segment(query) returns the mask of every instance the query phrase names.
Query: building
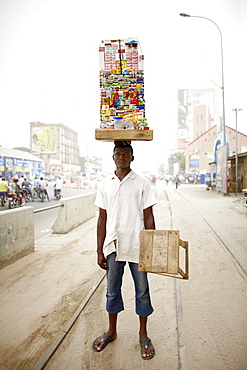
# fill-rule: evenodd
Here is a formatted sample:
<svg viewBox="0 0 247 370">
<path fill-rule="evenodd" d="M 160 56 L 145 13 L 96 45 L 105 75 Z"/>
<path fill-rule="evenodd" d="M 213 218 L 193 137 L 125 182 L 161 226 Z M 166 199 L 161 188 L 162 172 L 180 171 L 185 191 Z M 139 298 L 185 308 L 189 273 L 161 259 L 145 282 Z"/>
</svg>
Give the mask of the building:
<svg viewBox="0 0 247 370">
<path fill-rule="evenodd" d="M 0 175 L 6 179 L 10 179 L 14 177 L 19 177 L 23 176 L 29 178 L 27 179 L 32 179 L 36 176 L 41 176 L 44 172 L 44 161 L 30 153 L 24 151 L 4 148 L 0 147 Z"/>
<path fill-rule="evenodd" d="M 93 156 L 94 157 L 81 157 L 80 160 L 82 174 L 88 178 L 88 179 L 91 178 L 92 179 L 98 176 L 102 175 L 102 158 L 97 157 Z"/>
<path fill-rule="evenodd" d="M 34 154 L 43 160 L 45 165 L 45 175 L 64 176 L 74 178 L 81 173 L 78 139 L 78 133 L 70 128 L 62 124 L 46 124 L 38 122 L 30 122 L 30 150 L 32 154 Z"/>
<path fill-rule="evenodd" d="M 222 112 L 221 101 L 221 95 L 218 90 L 211 88 L 213 89 L 186 89 L 178 91 L 178 138 L 177 145 L 178 151 L 185 151 L 186 145 L 201 135 L 215 125 L 219 127 L 221 123 Z"/>
<path fill-rule="evenodd" d="M 218 149 L 218 140 L 217 129 L 216 125 L 204 132 L 199 136 L 188 144 L 185 152 L 186 158 L 186 173 L 194 173 L 198 175 L 215 174 L 216 157 L 216 153 Z M 226 134 L 228 146 L 228 158 L 236 153 L 236 130 L 227 126 L 226 127 Z M 246 135 L 238 131 L 238 153 L 246 152 L 247 148 L 247 135 Z"/>
<path fill-rule="evenodd" d="M 242 189 L 247 189 L 247 151 L 244 153 L 238 154 L 238 165 L 237 169 L 238 185 L 238 190 L 242 192 Z M 229 173 L 231 181 L 231 185 L 229 190 L 231 193 L 231 191 L 235 192 L 236 186 L 236 155 L 234 155 L 230 157 L 229 156 L 228 160 L 230 163 Z"/>
</svg>

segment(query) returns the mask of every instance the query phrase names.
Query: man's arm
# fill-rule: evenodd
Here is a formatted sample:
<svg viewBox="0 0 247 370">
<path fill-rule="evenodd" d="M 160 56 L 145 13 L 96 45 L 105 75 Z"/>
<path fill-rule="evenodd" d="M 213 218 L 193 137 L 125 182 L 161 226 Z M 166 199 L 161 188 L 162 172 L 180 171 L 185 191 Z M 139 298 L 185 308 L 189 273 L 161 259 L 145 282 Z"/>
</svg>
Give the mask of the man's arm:
<svg viewBox="0 0 247 370">
<path fill-rule="evenodd" d="M 106 266 L 106 258 L 104 257 L 103 250 L 103 246 L 106 234 L 106 226 L 107 214 L 105 209 L 99 208 L 99 215 L 97 225 L 97 248 L 98 260 L 98 264 L 102 269 L 107 270 L 109 269 Z"/>
<path fill-rule="evenodd" d="M 144 225 L 145 229 L 155 229 L 155 221 L 154 219 L 152 206 L 149 207 L 145 209 L 144 208 L 143 214 L 144 212 Z"/>
</svg>

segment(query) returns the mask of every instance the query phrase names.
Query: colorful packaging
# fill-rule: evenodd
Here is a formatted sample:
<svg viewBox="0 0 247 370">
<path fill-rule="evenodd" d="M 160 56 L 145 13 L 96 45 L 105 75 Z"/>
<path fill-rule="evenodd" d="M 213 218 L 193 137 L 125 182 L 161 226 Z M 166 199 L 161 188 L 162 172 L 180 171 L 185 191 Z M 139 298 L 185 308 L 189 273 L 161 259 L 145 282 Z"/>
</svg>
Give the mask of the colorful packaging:
<svg viewBox="0 0 247 370">
<path fill-rule="evenodd" d="M 112 128 L 112 122 L 121 121 L 126 129 L 138 129 L 144 126 L 144 121 L 140 124 L 140 119 L 145 119 L 144 81 L 144 57 L 140 51 L 139 40 L 130 38 L 119 40 L 103 40 L 99 50 L 100 74 L 100 89 L 101 93 L 100 106 L 100 112 L 101 128 Z M 115 124 L 115 129 L 121 125 Z"/>
</svg>

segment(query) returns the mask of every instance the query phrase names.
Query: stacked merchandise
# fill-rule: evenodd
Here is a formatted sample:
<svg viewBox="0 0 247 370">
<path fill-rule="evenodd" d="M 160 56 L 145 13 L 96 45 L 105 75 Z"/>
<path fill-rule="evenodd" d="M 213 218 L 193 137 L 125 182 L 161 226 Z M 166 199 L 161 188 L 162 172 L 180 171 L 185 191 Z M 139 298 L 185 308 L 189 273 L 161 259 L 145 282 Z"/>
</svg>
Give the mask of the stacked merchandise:
<svg viewBox="0 0 247 370">
<path fill-rule="evenodd" d="M 100 70 L 100 87 L 101 93 L 100 116 L 101 123 L 99 128 L 110 129 L 148 129 L 148 125 L 145 116 L 144 85 L 144 56 L 138 51 L 140 46 L 138 40 L 134 39 L 125 39 L 123 40 L 104 40 L 99 48 Z"/>
</svg>

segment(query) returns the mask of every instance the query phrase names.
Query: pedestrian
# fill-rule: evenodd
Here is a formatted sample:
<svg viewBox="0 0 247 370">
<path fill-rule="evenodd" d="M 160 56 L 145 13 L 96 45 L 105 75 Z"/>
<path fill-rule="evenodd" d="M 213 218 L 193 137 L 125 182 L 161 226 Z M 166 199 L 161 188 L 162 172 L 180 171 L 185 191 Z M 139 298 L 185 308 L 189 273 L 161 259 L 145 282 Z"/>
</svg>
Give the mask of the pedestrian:
<svg viewBox="0 0 247 370">
<path fill-rule="evenodd" d="M 156 201 L 148 179 L 137 174 L 130 168 L 130 164 L 134 159 L 132 145 L 118 142 L 114 147 L 113 158 L 116 166 L 116 170 L 113 175 L 104 179 L 100 184 L 95 202 L 99 209 L 99 213 L 97 227 L 97 244 L 98 264 L 102 269 L 106 270 L 107 281 L 106 304 L 106 309 L 108 313 L 109 326 L 107 331 L 102 335 L 96 338 L 92 345 L 93 350 L 97 352 L 101 351 L 111 342 L 117 338 L 117 319 L 118 313 L 124 310 L 124 305 L 121 292 L 122 278 L 127 261 L 135 284 L 135 292 L 136 312 L 139 317 L 139 339 L 141 347 L 141 355 L 143 359 L 150 359 L 154 356 L 155 351 L 151 341 L 147 334 L 147 322 L 148 316 L 154 311 L 151 302 L 147 273 L 138 271 L 139 253 L 139 234 L 141 229 L 155 229 L 155 222 L 152 208 Z"/>
<path fill-rule="evenodd" d="M 177 190 L 180 182 L 179 177 L 177 174 L 175 178 L 175 184 Z"/>
</svg>

